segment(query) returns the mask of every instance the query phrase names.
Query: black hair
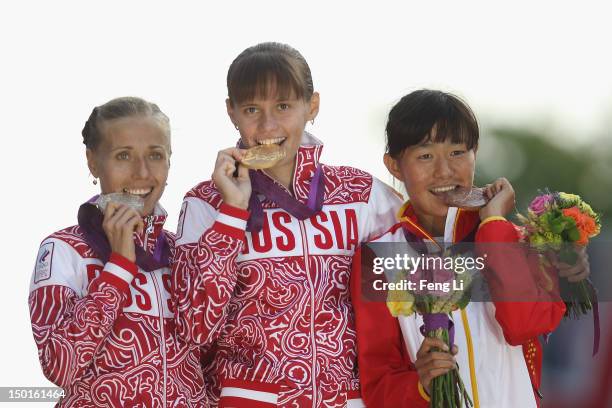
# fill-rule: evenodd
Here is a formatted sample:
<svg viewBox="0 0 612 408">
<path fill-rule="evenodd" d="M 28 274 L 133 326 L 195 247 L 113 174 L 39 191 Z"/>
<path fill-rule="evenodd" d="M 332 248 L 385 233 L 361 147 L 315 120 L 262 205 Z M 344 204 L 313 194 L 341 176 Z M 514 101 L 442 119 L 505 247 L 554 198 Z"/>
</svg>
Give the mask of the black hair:
<svg viewBox="0 0 612 408">
<path fill-rule="evenodd" d="M 309 66 L 303 56 L 295 49 L 289 45 L 273 42 L 266 42 L 247 48 L 234 59 L 229 68 L 227 78 L 228 98 L 232 104 L 240 103 L 255 99 L 255 97 L 267 97 L 273 86 L 281 99 L 287 99 L 293 94 L 297 98 L 309 101 L 314 91 L 312 78 Z"/>
<path fill-rule="evenodd" d="M 396 159 L 406 148 L 429 141 L 437 143 L 449 140 L 453 143 L 464 143 L 468 149 L 478 148 L 479 128 L 475 115 L 469 106 L 457 96 L 437 90 L 430 90 L 424 89 L 415 91 L 401 98 L 399 102 L 394 105 L 389 114 L 386 129 L 387 144 L 386 152 Z"/>
<path fill-rule="evenodd" d="M 158 120 L 166 133 L 170 137 L 170 130 L 169 119 L 160 109 L 157 105 L 137 97 L 120 97 L 110 101 L 93 109 L 82 131 L 83 142 L 88 149 L 95 150 L 99 145 L 102 139 L 102 133 L 101 128 L 104 122 L 128 117 L 141 116 L 150 116 Z"/>
</svg>

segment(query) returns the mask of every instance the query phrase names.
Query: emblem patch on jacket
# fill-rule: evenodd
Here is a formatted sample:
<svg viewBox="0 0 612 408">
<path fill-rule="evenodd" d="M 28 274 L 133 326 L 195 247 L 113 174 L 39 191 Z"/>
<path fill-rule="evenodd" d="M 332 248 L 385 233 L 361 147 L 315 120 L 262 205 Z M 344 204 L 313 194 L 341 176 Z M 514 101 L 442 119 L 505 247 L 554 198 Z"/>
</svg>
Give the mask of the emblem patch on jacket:
<svg viewBox="0 0 612 408">
<path fill-rule="evenodd" d="M 53 258 L 54 242 L 49 242 L 42 245 L 39 250 L 36 260 L 35 270 L 34 283 L 38 283 L 45 280 L 49 279 L 51 275 L 52 258 Z"/>
</svg>

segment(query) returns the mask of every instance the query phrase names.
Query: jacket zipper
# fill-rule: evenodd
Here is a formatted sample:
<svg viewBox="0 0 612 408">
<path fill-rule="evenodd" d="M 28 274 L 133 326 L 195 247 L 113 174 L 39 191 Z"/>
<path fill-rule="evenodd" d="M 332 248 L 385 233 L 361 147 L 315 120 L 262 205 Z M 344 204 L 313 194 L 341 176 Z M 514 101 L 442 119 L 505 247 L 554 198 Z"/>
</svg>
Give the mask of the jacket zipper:
<svg viewBox="0 0 612 408">
<path fill-rule="evenodd" d="M 161 336 L 160 343 L 161 341 L 161 350 L 163 370 L 163 407 L 166 407 L 167 403 L 167 397 L 166 393 L 167 383 L 167 355 L 165 342 L 166 338 L 165 335 L 164 314 L 163 299 L 162 299 L 157 279 L 159 275 L 156 271 L 151 273 L 153 282 L 155 287 L 156 294 L 158 305 L 158 309 L 160 322 Z"/>
<path fill-rule="evenodd" d="M 163 407 L 167 407 L 167 394 L 166 390 L 167 386 L 167 354 L 165 342 L 165 333 L 163 301 L 157 280 L 158 273 L 154 272 L 151 274 L 155 289 L 158 307 L 158 311 L 160 323 L 161 336 L 160 340 L 163 370 Z M 152 234 L 154 230 L 154 217 L 149 215 L 146 219 L 147 227 L 146 227 L 143 245 L 143 249 L 148 253 L 148 242 L 150 234 Z"/>
<path fill-rule="evenodd" d="M 314 325 L 315 315 L 315 291 L 310 272 L 308 254 L 307 235 L 306 237 L 305 226 L 303 221 L 299 221 L 301 235 L 302 237 L 302 247 L 304 256 L 306 273 L 310 290 L 311 311 L 310 328 L 310 332 L 312 348 L 312 361 L 311 372 L 312 394 L 312 406 L 316 407 L 316 397 L 317 393 L 316 380 L 316 363 L 317 359 L 315 329 Z"/>
<path fill-rule="evenodd" d="M 147 216 L 146 218 L 147 226 L 145 232 L 145 234 L 143 244 L 143 248 L 147 253 L 148 244 L 148 240 L 149 236 L 154 230 L 153 220 L 153 216 Z"/>
</svg>

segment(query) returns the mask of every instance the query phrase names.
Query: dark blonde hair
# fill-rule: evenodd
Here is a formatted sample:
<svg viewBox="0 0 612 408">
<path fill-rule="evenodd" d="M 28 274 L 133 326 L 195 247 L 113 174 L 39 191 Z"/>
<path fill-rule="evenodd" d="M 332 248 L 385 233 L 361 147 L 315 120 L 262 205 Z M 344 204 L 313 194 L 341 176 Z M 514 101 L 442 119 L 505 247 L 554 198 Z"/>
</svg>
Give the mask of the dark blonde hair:
<svg viewBox="0 0 612 408">
<path fill-rule="evenodd" d="M 275 90 L 279 98 L 288 99 L 291 95 L 309 101 L 314 91 L 312 78 L 309 66 L 303 56 L 295 49 L 289 45 L 273 42 L 266 42 L 247 48 L 235 58 L 228 70 L 227 79 L 228 97 L 231 103 L 235 104 L 255 99 L 257 97 L 267 97 L 271 90 Z"/>
<path fill-rule="evenodd" d="M 157 105 L 137 97 L 122 97 L 111 100 L 103 105 L 95 107 L 88 118 L 82 131 L 83 142 L 88 149 L 95 150 L 99 145 L 102 138 L 101 127 L 105 122 L 128 117 L 145 117 L 149 116 L 159 121 L 160 125 L 169 137 L 170 135 L 170 126 L 169 119 L 160 109 Z"/>
</svg>

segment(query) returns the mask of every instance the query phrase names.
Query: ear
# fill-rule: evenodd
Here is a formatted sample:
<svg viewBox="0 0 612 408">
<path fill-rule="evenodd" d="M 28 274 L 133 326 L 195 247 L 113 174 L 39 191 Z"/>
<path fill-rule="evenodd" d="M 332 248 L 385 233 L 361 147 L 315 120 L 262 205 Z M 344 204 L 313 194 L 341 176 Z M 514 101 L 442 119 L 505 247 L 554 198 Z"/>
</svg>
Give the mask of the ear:
<svg viewBox="0 0 612 408">
<path fill-rule="evenodd" d="M 95 157 L 95 153 L 91 149 L 87 148 L 86 151 L 86 155 L 88 167 L 90 172 L 94 178 L 98 178 L 98 171 Z"/>
<path fill-rule="evenodd" d="M 229 98 L 227 98 L 226 101 L 226 110 L 229 117 L 235 128 L 237 126 L 237 122 L 236 121 L 233 107 L 231 102 Z"/>
<path fill-rule="evenodd" d="M 318 92 L 314 92 L 310 100 L 309 112 L 307 120 L 310 121 L 310 120 L 314 120 L 318 114 L 319 110 L 320 102 L 320 96 Z"/>
<path fill-rule="evenodd" d="M 387 153 L 385 153 L 383 159 L 385 165 L 389 172 L 397 179 L 403 182 L 403 177 L 401 173 L 398 161 L 392 157 Z"/>
</svg>

